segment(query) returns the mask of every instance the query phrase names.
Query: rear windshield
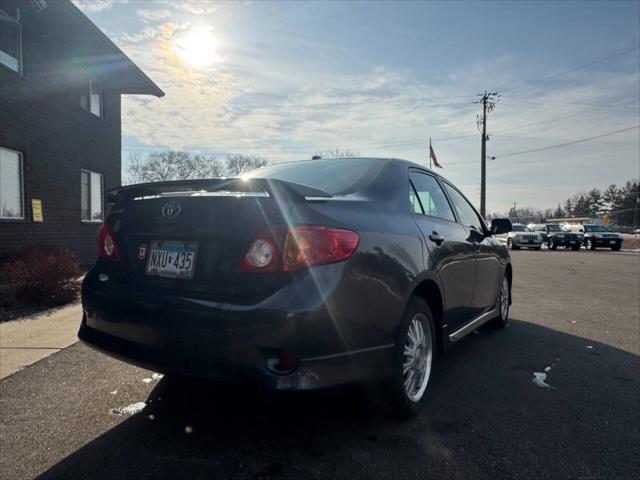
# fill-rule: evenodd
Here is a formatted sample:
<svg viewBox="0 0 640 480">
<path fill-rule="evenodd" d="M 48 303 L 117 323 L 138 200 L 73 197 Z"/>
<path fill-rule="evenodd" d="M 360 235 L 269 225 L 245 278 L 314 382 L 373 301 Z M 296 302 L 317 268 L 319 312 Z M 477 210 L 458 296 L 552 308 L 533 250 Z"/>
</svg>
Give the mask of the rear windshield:
<svg viewBox="0 0 640 480">
<path fill-rule="evenodd" d="M 555 224 L 551 224 L 553 225 L 547 225 L 546 227 L 548 232 L 558 232 L 562 231 L 559 225 Z"/>
<path fill-rule="evenodd" d="M 361 191 L 369 185 L 384 166 L 384 161 L 373 159 L 321 159 L 315 160 L 286 163 L 267 166 L 247 173 L 242 177 L 255 178 L 272 178 L 306 185 L 323 191 L 333 195 L 346 195 Z"/>
<path fill-rule="evenodd" d="M 512 231 L 519 232 L 531 232 L 531 230 L 527 227 L 523 225 L 513 225 L 512 227 Z"/>
</svg>

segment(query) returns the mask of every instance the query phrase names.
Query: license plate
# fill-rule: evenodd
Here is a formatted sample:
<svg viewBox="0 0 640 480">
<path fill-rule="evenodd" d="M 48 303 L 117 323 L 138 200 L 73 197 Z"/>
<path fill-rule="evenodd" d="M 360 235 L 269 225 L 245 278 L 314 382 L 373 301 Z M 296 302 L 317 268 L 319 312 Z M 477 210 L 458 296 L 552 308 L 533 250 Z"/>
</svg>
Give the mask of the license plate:
<svg viewBox="0 0 640 480">
<path fill-rule="evenodd" d="M 159 242 L 151 242 L 148 257 L 146 269 L 146 274 L 152 276 L 157 276 L 170 278 L 189 279 L 193 278 L 195 267 L 197 248 L 197 243 L 185 242 L 173 242 L 169 241 L 165 242 L 157 241 Z"/>
<path fill-rule="evenodd" d="M 614 240 L 610 240 L 610 244 L 614 244 L 617 242 Z"/>
</svg>

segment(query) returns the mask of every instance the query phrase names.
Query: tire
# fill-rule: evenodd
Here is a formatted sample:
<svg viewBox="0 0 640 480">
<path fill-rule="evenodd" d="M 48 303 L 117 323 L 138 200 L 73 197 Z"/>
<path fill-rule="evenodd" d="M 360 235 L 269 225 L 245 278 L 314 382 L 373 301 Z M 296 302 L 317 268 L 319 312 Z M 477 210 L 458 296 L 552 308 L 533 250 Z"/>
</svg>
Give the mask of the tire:
<svg viewBox="0 0 640 480">
<path fill-rule="evenodd" d="M 585 242 L 585 249 L 588 250 L 595 250 L 596 248 L 592 240 L 588 239 Z"/>
<path fill-rule="evenodd" d="M 511 294 L 510 281 L 507 275 L 505 273 L 501 286 L 497 301 L 498 309 L 498 315 L 491 321 L 491 325 L 496 328 L 505 328 L 508 323 L 510 304 L 510 296 Z"/>
<path fill-rule="evenodd" d="M 540 246 L 541 247 L 536 247 L 533 249 L 537 251 L 541 250 L 542 247 Z"/>
<path fill-rule="evenodd" d="M 393 415 L 399 419 L 407 419 L 415 416 L 420 410 L 428 393 L 428 383 L 431 376 L 436 349 L 436 334 L 435 325 L 431 311 L 427 303 L 419 297 L 412 297 L 406 307 L 398 330 L 393 361 L 392 376 L 389 382 L 388 396 Z M 413 368 L 408 366 L 408 362 L 412 362 Z M 419 342 L 420 338 L 424 338 L 424 343 Z M 418 378 L 413 382 L 410 378 Z"/>
<path fill-rule="evenodd" d="M 547 245 L 548 243 L 548 248 L 551 250 L 555 250 L 557 249 L 557 245 L 552 240 L 548 240 Z"/>
<path fill-rule="evenodd" d="M 571 250 L 574 251 L 579 251 L 580 247 L 580 245 L 573 245 L 572 247 L 571 245 Z"/>
<path fill-rule="evenodd" d="M 507 241 L 507 248 L 510 250 L 517 250 L 520 248 L 514 244 L 511 238 L 510 237 Z"/>
</svg>

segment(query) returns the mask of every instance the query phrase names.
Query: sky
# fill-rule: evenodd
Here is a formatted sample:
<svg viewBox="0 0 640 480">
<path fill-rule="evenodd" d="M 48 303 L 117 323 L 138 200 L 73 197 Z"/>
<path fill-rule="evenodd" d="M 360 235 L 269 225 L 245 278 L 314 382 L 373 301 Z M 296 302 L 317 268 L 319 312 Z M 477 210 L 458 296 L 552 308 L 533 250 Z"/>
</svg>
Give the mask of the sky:
<svg viewBox="0 0 640 480">
<path fill-rule="evenodd" d="M 73 0 L 75 4 L 166 92 L 165 98 L 127 94 L 122 100 L 123 161 L 130 153 L 180 149 L 224 158 L 230 152 L 264 156 L 272 163 L 309 158 L 317 151 L 339 148 L 355 151 L 361 156 L 397 157 L 428 165 L 428 142 L 430 137 L 444 176 L 460 187 L 474 204 L 479 205 L 481 140 L 476 124 L 478 92 L 495 91 L 502 95 L 488 119 L 487 162 L 487 211 L 507 212 L 514 202 L 523 207 L 553 208 L 572 194 L 640 177 L 640 32 L 640 1 L 355 2 L 170 1 L 166 0 Z M 594 137 L 598 138 L 557 148 L 537 149 Z"/>
</svg>

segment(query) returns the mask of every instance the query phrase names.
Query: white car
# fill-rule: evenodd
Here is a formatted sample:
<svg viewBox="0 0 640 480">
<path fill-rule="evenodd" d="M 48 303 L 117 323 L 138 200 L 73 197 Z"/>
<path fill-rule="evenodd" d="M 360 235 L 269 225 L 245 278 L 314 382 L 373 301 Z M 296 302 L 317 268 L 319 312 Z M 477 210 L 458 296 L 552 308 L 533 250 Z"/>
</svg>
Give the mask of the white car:
<svg viewBox="0 0 640 480">
<path fill-rule="evenodd" d="M 543 240 L 542 236 L 538 233 L 533 231 L 526 226 L 521 224 L 513 224 L 512 229 L 508 234 L 499 236 L 499 240 L 507 245 L 507 248 L 514 250 L 525 248 L 540 250 L 542 246 Z"/>
</svg>

